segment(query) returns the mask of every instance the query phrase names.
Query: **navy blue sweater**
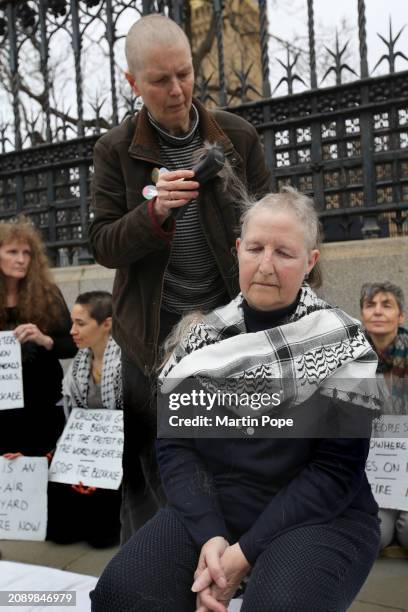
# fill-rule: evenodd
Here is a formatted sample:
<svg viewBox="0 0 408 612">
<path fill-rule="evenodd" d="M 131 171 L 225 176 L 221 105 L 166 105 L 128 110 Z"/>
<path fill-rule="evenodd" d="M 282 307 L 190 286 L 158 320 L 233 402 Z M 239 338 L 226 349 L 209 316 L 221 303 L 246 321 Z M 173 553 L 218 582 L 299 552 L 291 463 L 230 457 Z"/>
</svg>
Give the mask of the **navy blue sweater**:
<svg viewBox="0 0 408 612">
<path fill-rule="evenodd" d="M 327 522 L 351 508 L 374 515 L 378 509 L 365 474 L 365 465 L 369 447 L 369 439 L 354 438 L 318 439 L 250 439 L 161 439 L 157 441 L 157 455 L 163 484 L 169 504 L 174 508 L 199 548 L 209 539 L 216 536 L 223 536 L 231 543 L 238 541 L 245 556 L 251 565 L 269 545 L 274 538 L 288 530 L 303 525 Z M 249 332 L 270 328 L 283 322 L 296 307 L 296 303 L 283 311 L 260 315 L 244 304 L 245 325 Z"/>
</svg>

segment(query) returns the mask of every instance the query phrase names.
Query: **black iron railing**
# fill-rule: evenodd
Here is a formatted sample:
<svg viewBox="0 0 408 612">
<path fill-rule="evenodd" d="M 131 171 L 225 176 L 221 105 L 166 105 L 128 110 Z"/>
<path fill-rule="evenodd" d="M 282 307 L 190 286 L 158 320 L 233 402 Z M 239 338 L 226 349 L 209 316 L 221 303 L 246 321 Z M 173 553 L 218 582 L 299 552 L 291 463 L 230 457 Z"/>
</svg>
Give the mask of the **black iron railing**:
<svg viewBox="0 0 408 612">
<path fill-rule="evenodd" d="M 214 29 L 213 46 L 218 69 L 216 74 L 198 73 L 196 94 L 205 104 L 217 103 L 244 117 L 256 126 L 263 139 L 267 161 L 273 171 L 275 189 L 289 183 L 314 196 L 324 225 L 326 240 L 339 240 L 408 234 L 408 71 L 396 71 L 397 61 L 404 62 L 408 59 L 399 49 L 402 31 L 394 32 L 390 21 L 388 36 L 381 36 L 387 50 L 370 72 L 368 67 L 364 0 L 356 0 L 356 18 L 358 22 L 359 68 L 346 62 L 347 42 L 336 37 L 333 47 L 327 49 L 328 63 L 324 68 L 317 66 L 313 0 L 305 0 L 309 47 L 305 52 L 309 72 L 299 70 L 302 52 L 287 44 L 285 50 L 286 60 L 270 58 L 267 1 L 252 3 L 258 31 L 259 65 L 255 67 L 262 83 L 262 95 L 251 82 L 251 66 L 246 66 L 243 52 L 240 70 L 232 69 L 228 59 L 227 12 L 233 9 L 234 0 L 202 0 Z M 0 218 L 11 218 L 20 213 L 30 216 L 41 229 L 55 264 L 80 263 L 88 260 L 87 237 L 93 146 L 98 136 L 137 108 L 137 102 L 125 88 L 118 61 L 129 24 L 143 14 L 159 11 L 169 14 L 188 31 L 192 30 L 194 16 L 189 2 L 171 1 L 164 2 L 116 0 L 0 0 L 0 162 Z M 97 71 L 99 81 L 93 81 L 86 63 L 94 59 L 94 42 L 102 52 Z M 69 65 L 65 84 L 59 73 L 58 54 L 64 51 Z M 388 74 L 379 77 L 372 74 L 380 63 L 388 65 Z M 271 83 L 271 68 L 279 65 L 283 72 Z M 100 79 L 104 83 L 103 94 L 96 94 Z M 331 78 L 336 85 L 327 86 Z M 287 95 L 279 95 L 284 87 Z"/>
</svg>

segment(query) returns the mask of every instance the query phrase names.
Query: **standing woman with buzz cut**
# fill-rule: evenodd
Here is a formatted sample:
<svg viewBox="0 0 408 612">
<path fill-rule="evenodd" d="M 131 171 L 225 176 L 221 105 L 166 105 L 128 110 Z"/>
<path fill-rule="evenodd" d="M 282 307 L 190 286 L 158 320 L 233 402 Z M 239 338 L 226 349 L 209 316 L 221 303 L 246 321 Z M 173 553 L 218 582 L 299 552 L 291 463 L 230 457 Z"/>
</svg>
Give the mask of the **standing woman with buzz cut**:
<svg viewBox="0 0 408 612">
<path fill-rule="evenodd" d="M 94 150 L 93 207 L 94 218 L 90 228 L 90 240 L 96 260 L 103 266 L 117 269 L 113 290 L 113 336 L 122 349 L 124 393 L 124 434 L 122 532 L 122 544 L 164 503 L 154 450 L 156 432 L 154 390 L 160 346 L 172 328 L 184 314 L 198 308 L 208 311 L 229 301 L 238 290 L 235 248 L 240 216 L 239 202 L 230 182 L 222 172 L 204 184 L 197 181 L 192 170 L 205 143 L 219 147 L 231 167 L 235 184 L 237 176 L 252 195 L 261 196 L 271 189 L 271 178 L 256 129 L 241 117 L 223 110 L 208 110 L 192 96 L 195 80 L 191 48 L 185 32 L 173 21 L 163 15 L 154 14 L 143 17 L 131 26 L 126 38 L 127 79 L 135 95 L 143 100 L 142 109 L 99 138 Z M 175 218 L 182 208 L 183 214 Z"/>
</svg>

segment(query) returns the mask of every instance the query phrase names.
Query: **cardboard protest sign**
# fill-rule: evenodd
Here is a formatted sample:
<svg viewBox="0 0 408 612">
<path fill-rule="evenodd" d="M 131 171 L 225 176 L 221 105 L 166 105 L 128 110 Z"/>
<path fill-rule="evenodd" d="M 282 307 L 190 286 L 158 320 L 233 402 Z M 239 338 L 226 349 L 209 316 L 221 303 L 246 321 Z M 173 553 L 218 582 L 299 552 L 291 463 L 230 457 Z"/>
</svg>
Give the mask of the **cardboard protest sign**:
<svg viewBox="0 0 408 612">
<path fill-rule="evenodd" d="M 370 450 L 366 464 L 366 472 L 375 498 L 380 507 L 401 510 L 408 510 L 408 438 L 372 438 L 370 442 Z"/>
<path fill-rule="evenodd" d="M 45 541 L 47 521 L 47 498 L 48 464 L 46 457 L 29 457 L 23 456 L 10 460 L 0 456 L 0 539 L 32 540 Z"/>
<path fill-rule="evenodd" d="M 408 439 L 408 415 L 382 415 L 381 418 L 374 421 L 372 435 L 373 438 L 381 438 L 385 437 L 396 438 L 400 437 Z"/>
<path fill-rule="evenodd" d="M 123 412 L 118 410 L 108 410 L 104 409 L 96 410 L 74 408 L 71 413 L 59 442 L 50 467 L 49 481 L 71 484 L 77 484 L 81 482 L 86 486 L 92 486 L 109 489 L 119 489 L 122 477 L 123 425 Z"/>
<path fill-rule="evenodd" d="M 5 332 L 0 332 L 0 409 L 5 409 L 20 408 L 24 407 L 22 376 L 21 351 L 21 345 L 10 330 Z"/>
</svg>

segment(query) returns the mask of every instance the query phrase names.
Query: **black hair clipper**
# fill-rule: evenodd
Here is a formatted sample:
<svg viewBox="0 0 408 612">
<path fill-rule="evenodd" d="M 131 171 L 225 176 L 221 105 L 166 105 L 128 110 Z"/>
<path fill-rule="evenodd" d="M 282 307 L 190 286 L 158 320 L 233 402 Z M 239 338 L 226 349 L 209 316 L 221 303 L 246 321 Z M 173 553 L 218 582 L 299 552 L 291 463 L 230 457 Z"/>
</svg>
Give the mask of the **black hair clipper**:
<svg viewBox="0 0 408 612">
<path fill-rule="evenodd" d="M 201 186 L 210 179 L 214 178 L 223 167 L 225 162 L 225 156 L 223 150 L 216 146 L 214 146 L 203 154 L 197 163 L 192 169 L 196 175 L 189 180 L 197 181 Z M 184 213 L 188 205 L 187 203 L 186 205 L 173 209 L 171 216 L 175 219 L 180 219 Z"/>
<path fill-rule="evenodd" d="M 223 150 L 218 147 L 213 147 L 205 152 L 197 163 L 192 169 L 195 173 L 195 174 L 192 180 L 199 182 L 201 185 L 213 178 L 214 178 L 223 167 L 225 162 L 225 156 Z"/>
</svg>

